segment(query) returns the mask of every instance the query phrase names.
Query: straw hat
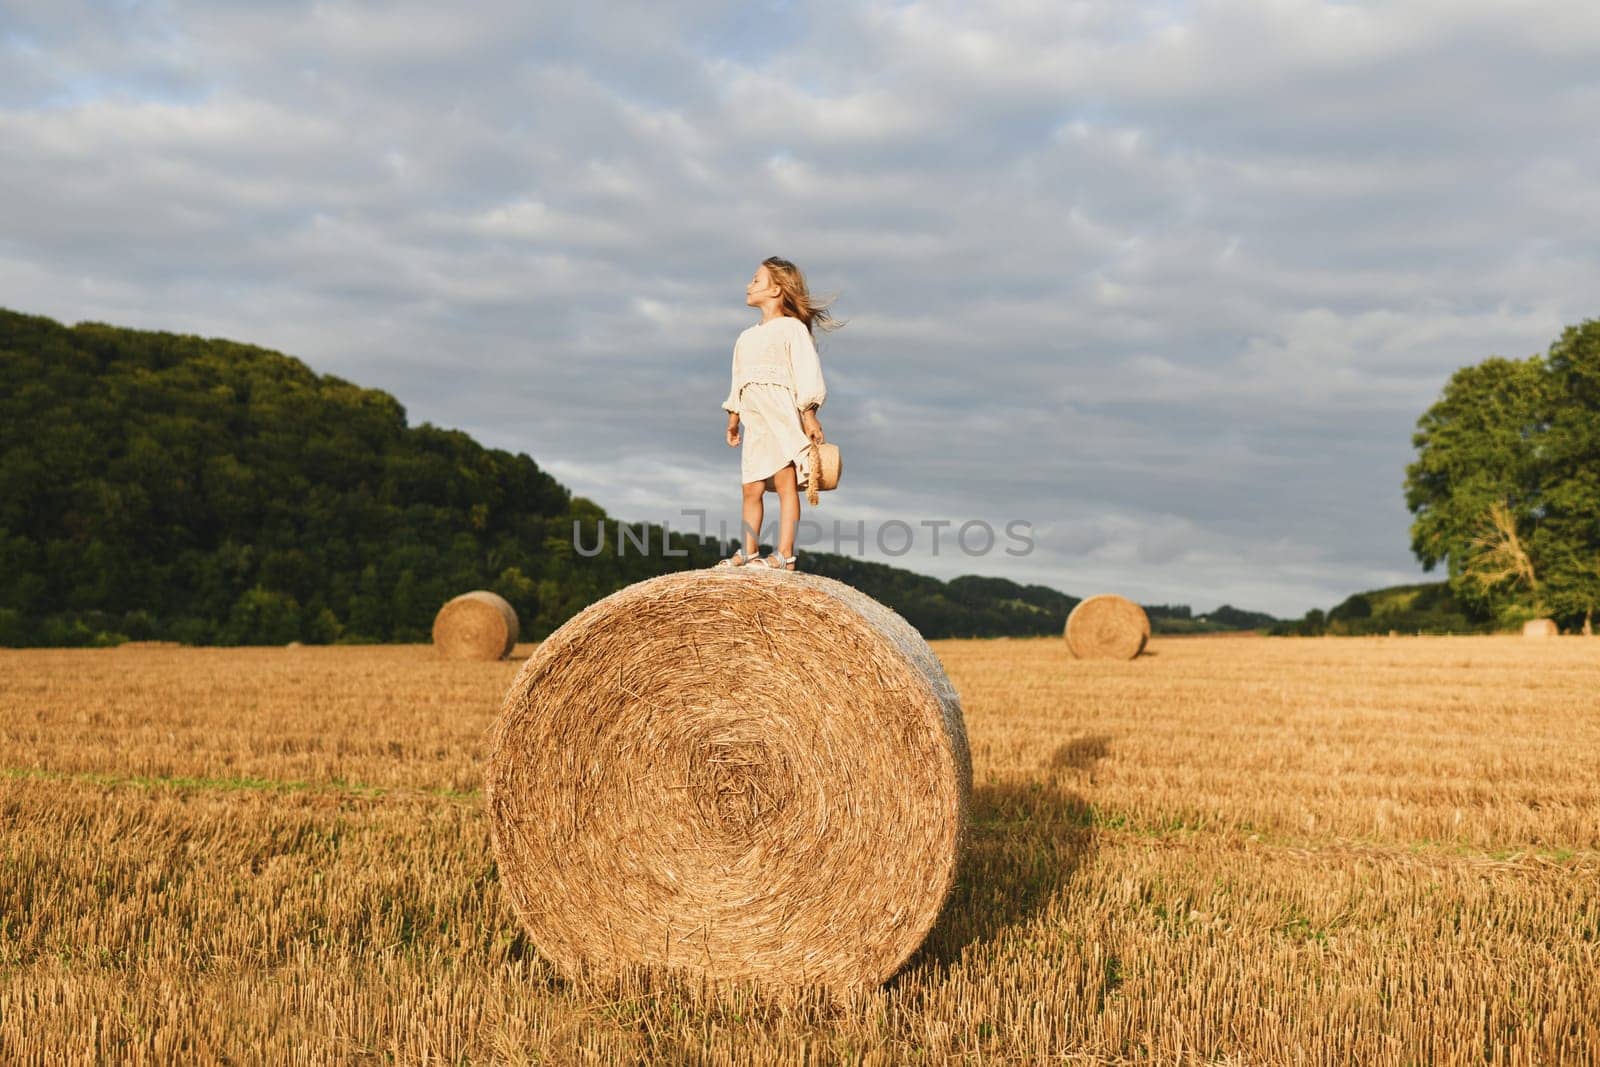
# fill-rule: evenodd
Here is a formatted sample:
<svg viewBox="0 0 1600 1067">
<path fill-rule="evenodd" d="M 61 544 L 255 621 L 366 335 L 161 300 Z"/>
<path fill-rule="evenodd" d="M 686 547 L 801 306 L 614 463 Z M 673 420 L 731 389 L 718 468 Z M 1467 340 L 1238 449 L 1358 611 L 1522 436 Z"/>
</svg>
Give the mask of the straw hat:
<svg viewBox="0 0 1600 1067">
<path fill-rule="evenodd" d="M 814 442 L 811 446 L 811 468 L 818 472 L 817 484 L 813 486 L 806 483 L 799 484 L 808 491 L 808 501 L 813 504 L 817 503 L 816 490 L 831 491 L 837 487 L 842 468 L 840 452 L 837 445 L 825 442 L 819 444 Z M 764 481 L 764 488 L 768 491 L 776 491 L 775 479 L 770 476 Z"/>
</svg>

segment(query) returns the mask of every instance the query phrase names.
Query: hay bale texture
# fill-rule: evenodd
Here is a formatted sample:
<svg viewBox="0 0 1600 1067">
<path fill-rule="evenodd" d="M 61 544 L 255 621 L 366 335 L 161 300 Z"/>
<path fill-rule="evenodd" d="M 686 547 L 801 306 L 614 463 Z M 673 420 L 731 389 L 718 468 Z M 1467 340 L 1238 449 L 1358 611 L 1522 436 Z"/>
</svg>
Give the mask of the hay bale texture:
<svg viewBox="0 0 1600 1067">
<path fill-rule="evenodd" d="M 959 698 L 930 648 L 904 619 L 850 586 L 820 576 L 753 567 L 675 573 L 632 585 L 588 607 L 543 642 L 509 688 L 494 734 L 485 794 L 501 881 L 539 953 L 569 975 L 656 965 L 780 984 L 875 985 L 889 977 L 925 939 L 952 887 L 968 820 L 971 766 Z"/>
<path fill-rule="evenodd" d="M 1546 618 L 1540 618 L 1525 622 L 1522 629 L 1522 633 L 1525 638 L 1540 639 L 1559 636 L 1559 628 L 1553 620 Z"/>
<path fill-rule="evenodd" d="M 1148 617 L 1139 605 L 1125 598 L 1112 594 L 1101 594 L 1082 600 L 1069 615 L 1064 634 L 1069 649 L 1074 657 L 1082 659 L 1106 658 L 1130 660 L 1138 656 L 1145 648 L 1151 632 Z"/>
<path fill-rule="evenodd" d="M 450 600 L 440 609 L 433 623 L 432 638 L 434 644 L 447 658 L 473 660 L 500 660 L 510 653 L 518 638 L 519 622 L 514 609 L 505 599 L 490 591 L 479 590 L 460 595 Z"/>
</svg>

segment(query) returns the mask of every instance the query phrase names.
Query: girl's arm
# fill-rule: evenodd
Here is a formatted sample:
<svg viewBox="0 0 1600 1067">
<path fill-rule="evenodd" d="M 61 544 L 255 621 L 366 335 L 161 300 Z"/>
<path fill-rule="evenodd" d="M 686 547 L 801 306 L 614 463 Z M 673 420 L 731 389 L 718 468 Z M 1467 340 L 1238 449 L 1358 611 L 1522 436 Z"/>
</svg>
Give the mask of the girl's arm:
<svg viewBox="0 0 1600 1067">
<path fill-rule="evenodd" d="M 737 352 L 736 347 L 733 363 L 729 395 L 721 407 L 729 413 L 725 435 L 725 439 L 730 447 L 740 444 L 739 424 L 740 418 L 738 407 Z"/>
<path fill-rule="evenodd" d="M 816 414 L 816 408 L 810 407 L 801 410 L 801 425 L 808 438 L 820 444 L 825 440 L 824 433 Z"/>
<path fill-rule="evenodd" d="M 730 375 L 730 390 L 727 398 L 721 406 L 733 417 L 731 421 L 736 423 L 739 412 L 738 405 L 737 354 L 735 354 L 733 365 Z"/>
<path fill-rule="evenodd" d="M 827 397 L 818 355 L 810 333 L 804 326 L 796 320 L 787 346 L 795 389 L 796 406 L 802 411 L 822 405 Z"/>
</svg>

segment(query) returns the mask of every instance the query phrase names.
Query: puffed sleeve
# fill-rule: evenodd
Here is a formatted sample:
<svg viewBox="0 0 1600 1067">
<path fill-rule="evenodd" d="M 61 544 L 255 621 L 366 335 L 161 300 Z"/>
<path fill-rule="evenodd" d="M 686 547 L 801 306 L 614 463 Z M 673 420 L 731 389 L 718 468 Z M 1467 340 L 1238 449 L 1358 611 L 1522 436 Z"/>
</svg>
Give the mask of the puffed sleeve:
<svg viewBox="0 0 1600 1067">
<path fill-rule="evenodd" d="M 795 385 L 796 406 L 802 410 L 813 405 L 821 406 L 827 396 L 818 355 L 809 330 L 799 320 L 794 320 L 795 325 L 791 327 L 788 348 L 792 377 Z"/>
<path fill-rule="evenodd" d="M 730 390 L 727 398 L 722 405 L 723 409 L 735 414 L 739 414 L 738 401 L 737 358 L 737 348 L 735 352 L 730 379 Z"/>
</svg>

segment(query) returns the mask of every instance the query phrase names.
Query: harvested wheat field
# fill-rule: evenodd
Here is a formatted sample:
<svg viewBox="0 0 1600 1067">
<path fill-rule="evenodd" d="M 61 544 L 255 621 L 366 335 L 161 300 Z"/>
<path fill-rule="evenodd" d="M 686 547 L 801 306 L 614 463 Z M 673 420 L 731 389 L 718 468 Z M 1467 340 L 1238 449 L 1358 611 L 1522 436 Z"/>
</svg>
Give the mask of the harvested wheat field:
<svg viewBox="0 0 1600 1067">
<path fill-rule="evenodd" d="M 489 729 L 528 645 L 502 663 L 444 661 L 427 648 L 0 650 L 0 1062 L 283 1062 L 1050 1063 L 1595 1063 L 1600 1054 L 1600 641 L 1578 638 L 1159 640 L 1135 662 L 1074 660 L 1059 638 L 934 643 L 963 701 L 974 766 L 972 845 L 950 904 L 925 944 L 884 988 L 858 993 L 704 985 L 657 974 L 569 981 L 534 954 L 497 880 L 481 796 Z"/>
</svg>

